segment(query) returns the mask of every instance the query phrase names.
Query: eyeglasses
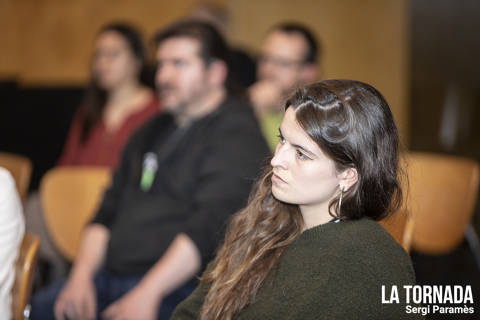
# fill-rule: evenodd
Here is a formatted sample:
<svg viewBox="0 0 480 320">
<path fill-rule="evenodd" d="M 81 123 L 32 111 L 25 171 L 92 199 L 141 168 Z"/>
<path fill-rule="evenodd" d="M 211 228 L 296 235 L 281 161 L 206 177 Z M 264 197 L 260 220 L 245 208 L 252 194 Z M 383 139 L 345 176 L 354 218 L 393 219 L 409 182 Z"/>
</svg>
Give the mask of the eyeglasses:
<svg viewBox="0 0 480 320">
<path fill-rule="evenodd" d="M 301 66 L 306 63 L 305 62 L 304 60 L 297 60 L 285 59 L 263 54 L 258 57 L 258 63 L 261 64 L 271 63 L 277 67 L 285 69 L 289 69 L 296 68 Z"/>
</svg>

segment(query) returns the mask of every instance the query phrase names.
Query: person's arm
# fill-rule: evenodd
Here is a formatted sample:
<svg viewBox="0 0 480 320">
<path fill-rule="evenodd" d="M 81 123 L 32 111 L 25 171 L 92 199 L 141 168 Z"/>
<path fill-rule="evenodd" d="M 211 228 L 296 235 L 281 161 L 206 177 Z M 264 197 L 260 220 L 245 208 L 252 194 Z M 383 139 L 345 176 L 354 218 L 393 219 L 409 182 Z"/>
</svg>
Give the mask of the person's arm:
<svg viewBox="0 0 480 320">
<path fill-rule="evenodd" d="M 189 280 L 199 271 L 201 264 L 201 259 L 197 248 L 190 238 L 184 234 L 179 234 L 175 238 L 162 258 L 151 268 L 136 287 L 130 291 L 123 297 L 108 307 L 103 315 L 108 319 L 117 319 L 121 317 L 123 319 L 156 319 L 156 313 L 163 298 Z"/>
<path fill-rule="evenodd" d="M 82 318 L 90 319 L 94 319 L 96 314 L 96 296 L 93 279 L 95 274 L 103 260 L 109 238 L 109 231 L 103 225 L 97 224 L 92 224 L 85 229 L 79 251 L 66 284 L 60 293 L 55 303 L 54 310 L 56 319 L 65 319 L 65 317 L 72 319 Z"/>
<path fill-rule="evenodd" d="M 109 230 L 104 226 L 100 224 L 92 224 L 87 226 L 83 234 L 83 238 L 80 245 L 79 251 L 74 263 L 70 274 L 70 278 L 93 278 L 93 277 L 103 261 L 110 234 Z"/>
<path fill-rule="evenodd" d="M 21 203 L 15 185 L 13 178 L 9 172 L 5 169 L 0 167 L 0 262 L 0 314 L 7 319 L 10 319 L 11 307 L 11 290 L 15 276 L 15 262 L 17 257 L 24 233 L 24 221 Z"/>
<path fill-rule="evenodd" d="M 201 264 L 201 258 L 197 248 L 190 238 L 184 234 L 178 234 L 175 238 L 169 248 L 163 256 L 143 278 L 139 285 L 141 287 L 153 297 L 159 300 L 192 278 L 199 271 Z"/>
</svg>

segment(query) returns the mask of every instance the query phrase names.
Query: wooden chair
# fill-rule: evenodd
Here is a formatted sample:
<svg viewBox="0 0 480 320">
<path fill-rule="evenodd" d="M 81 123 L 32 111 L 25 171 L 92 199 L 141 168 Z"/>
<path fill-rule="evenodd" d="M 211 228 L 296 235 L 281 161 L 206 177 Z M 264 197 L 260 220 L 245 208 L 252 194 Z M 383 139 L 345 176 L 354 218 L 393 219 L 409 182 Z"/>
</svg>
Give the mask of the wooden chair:
<svg viewBox="0 0 480 320">
<path fill-rule="evenodd" d="M 47 228 L 56 246 L 65 257 L 71 261 L 73 260 L 77 253 L 83 229 L 94 213 L 103 195 L 105 188 L 110 180 L 110 169 L 102 167 L 79 167 L 58 167 L 50 170 L 42 179 L 40 187 L 40 192 Z"/>
<path fill-rule="evenodd" d="M 37 255 L 40 242 L 38 236 L 29 233 L 25 233 L 20 249 L 15 268 L 15 279 L 12 291 L 12 315 L 14 320 L 23 320 L 25 317 L 28 318 L 29 309 L 28 302 L 30 298 L 35 270 L 36 268 Z"/>
<path fill-rule="evenodd" d="M 30 182 L 32 170 L 32 165 L 31 161 L 27 157 L 20 155 L 10 153 L 0 152 L 0 166 L 3 167 L 9 171 L 13 177 L 15 181 L 19 195 L 22 200 L 25 200 Z"/>
<path fill-rule="evenodd" d="M 415 228 L 412 239 L 412 246 L 416 251 L 434 255 L 448 253 L 457 247 L 464 238 L 465 231 L 470 225 L 476 201 L 478 196 L 479 180 L 479 166 L 477 162 L 469 159 L 458 157 L 427 153 L 411 152 L 407 157 L 409 181 L 408 207 L 415 219 Z M 474 252 L 479 260 L 479 252 Z"/>
<path fill-rule="evenodd" d="M 379 222 L 392 236 L 405 250 L 408 254 L 410 251 L 415 222 L 408 211 L 409 210 L 403 209 L 391 216 Z"/>
</svg>

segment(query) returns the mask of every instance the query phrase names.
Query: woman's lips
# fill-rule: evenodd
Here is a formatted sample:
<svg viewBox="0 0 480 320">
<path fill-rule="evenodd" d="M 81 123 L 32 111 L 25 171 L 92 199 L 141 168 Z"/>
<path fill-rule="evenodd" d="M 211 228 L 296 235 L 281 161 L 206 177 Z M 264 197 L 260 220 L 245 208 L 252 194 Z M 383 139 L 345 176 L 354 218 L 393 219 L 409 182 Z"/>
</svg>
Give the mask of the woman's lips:
<svg viewBox="0 0 480 320">
<path fill-rule="evenodd" d="M 273 183 L 286 183 L 286 181 L 284 180 L 279 176 L 274 173 L 273 172 L 272 177 L 271 179 Z"/>
</svg>

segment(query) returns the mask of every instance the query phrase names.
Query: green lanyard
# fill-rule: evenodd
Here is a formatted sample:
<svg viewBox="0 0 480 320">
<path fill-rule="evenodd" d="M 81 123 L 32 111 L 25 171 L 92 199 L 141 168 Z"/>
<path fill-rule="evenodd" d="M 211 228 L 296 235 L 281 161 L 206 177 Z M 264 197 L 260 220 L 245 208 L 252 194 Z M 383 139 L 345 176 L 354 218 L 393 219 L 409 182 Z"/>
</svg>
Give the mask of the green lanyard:
<svg viewBox="0 0 480 320">
<path fill-rule="evenodd" d="M 154 152 L 149 152 L 145 154 L 145 155 L 143 163 L 143 168 L 140 181 L 140 187 L 144 192 L 149 191 L 153 183 L 157 169 L 158 169 L 158 161 L 157 156 Z"/>
<path fill-rule="evenodd" d="M 151 189 L 160 163 L 172 153 L 177 146 L 182 137 L 184 136 L 190 127 L 190 124 L 182 127 L 177 128 L 167 139 L 167 140 L 161 148 L 160 153 L 151 152 L 147 152 L 144 156 L 142 171 L 140 181 L 140 187 L 142 191 L 147 192 Z"/>
</svg>

